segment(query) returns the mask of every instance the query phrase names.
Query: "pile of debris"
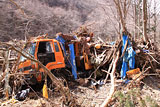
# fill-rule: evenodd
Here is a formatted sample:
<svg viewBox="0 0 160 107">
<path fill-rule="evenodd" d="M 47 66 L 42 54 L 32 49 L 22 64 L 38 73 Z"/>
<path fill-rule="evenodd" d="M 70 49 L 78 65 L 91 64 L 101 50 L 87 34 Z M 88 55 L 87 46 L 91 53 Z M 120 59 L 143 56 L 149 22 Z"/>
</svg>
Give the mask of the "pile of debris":
<svg viewBox="0 0 160 107">
<path fill-rule="evenodd" d="M 61 33 L 58 33 L 55 40 L 47 38 L 47 35 L 39 36 L 35 38 L 31 38 L 24 47 L 16 41 L 5 43 L 0 42 L 1 47 L 0 50 L 0 66 L 1 70 L 0 75 L 0 96 L 8 99 L 13 96 L 16 96 L 15 99 L 20 99 L 24 96 L 23 100 L 27 97 L 28 89 L 23 91 L 18 92 L 22 85 L 30 85 L 25 82 L 26 74 L 29 74 L 30 77 L 26 77 L 31 80 L 33 76 L 37 76 L 36 81 L 40 78 L 42 80 L 41 85 L 43 88 L 43 96 L 48 99 L 47 86 L 50 85 L 54 85 L 64 98 L 63 101 L 66 105 L 72 106 L 76 106 L 75 100 L 67 85 L 66 81 L 58 78 L 54 75 L 54 72 L 62 73 L 59 69 L 53 67 L 54 71 L 51 72 L 51 67 L 53 66 L 49 63 L 53 62 L 57 64 L 59 68 L 66 72 L 71 72 L 68 74 L 72 74 L 75 81 L 80 83 L 80 77 L 91 82 L 91 85 L 102 85 L 107 83 L 111 78 L 111 85 L 110 93 L 107 99 L 105 100 L 103 105 L 108 104 L 111 100 L 113 94 L 116 89 L 115 84 L 116 81 L 120 81 L 130 88 L 135 86 L 139 86 L 141 81 L 146 75 L 150 75 L 150 73 L 159 73 L 158 63 L 160 59 L 159 52 L 153 48 L 150 44 L 144 45 L 135 41 L 131 40 L 129 33 L 123 32 L 122 39 L 109 43 L 105 41 L 98 37 L 98 40 L 95 40 L 95 36 L 85 27 L 82 27 L 72 35 L 65 35 Z M 43 45 L 46 53 L 42 54 L 36 55 L 39 51 L 40 44 Z M 36 66 L 38 70 L 34 71 L 25 72 L 26 69 L 36 69 Z M 56 57 L 61 59 L 66 63 L 56 61 Z M 54 59 L 52 55 L 51 59 L 47 59 L 51 54 L 55 55 Z M 24 66 L 22 70 L 20 67 L 20 64 Z M 50 79 L 53 84 L 48 84 Z M 63 55 L 61 57 L 60 55 L 62 51 Z M 28 62 L 33 65 L 27 65 Z M 50 41 L 54 41 L 53 45 Z M 42 48 L 40 52 L 44 52 Z M 63 72 L 64 74 L 62 75 L 69 75 Z M 42 57 L 45 59 L 38 59 Z M 31 48 L 25 47 L 30 46 Z M 59 65 L 62 64 L 62 67 Z"/>
</svg>

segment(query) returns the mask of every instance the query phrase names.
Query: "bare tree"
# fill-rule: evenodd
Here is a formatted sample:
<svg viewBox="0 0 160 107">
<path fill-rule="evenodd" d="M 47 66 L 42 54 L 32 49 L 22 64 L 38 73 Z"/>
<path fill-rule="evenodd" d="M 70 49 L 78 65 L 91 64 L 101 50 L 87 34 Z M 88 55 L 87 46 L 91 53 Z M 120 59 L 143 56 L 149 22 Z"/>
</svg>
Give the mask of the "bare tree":
<svg viewBox="0 0 160 107">
<path fill-rule="evenodd" d="M 134 15 L 134 41 L 137 37 L 138 33 L 137 25 L 138 27 L 138 11 L 139 13 L 138 6 L 138 2 L 135 0 L 134 1 L 133 7 L 134 11 L 133 13 Z"/>
<path fill-rule="evenodd" d="M 119 15 L 122 28 L 122 31 L 125 32 L 127 31 L 126 26 L 126 20 L 128 12 L 131 2 L 131 0 L 113 0 L 116 6 L 116 8 L 118 12 Z"/>
<path fill-rule="evenodd" d="M 137 21 L 138 25 L 138 27 L 139 29 L 141 25 L 140 22 L 141 22 L 142 10 L 140 4 L 143 2 L 140 0 L 139 1 L 137 6 L 138 10 L 138 23 Z M 137 35 L 140 36 L 140 30 L 138 30 Z"/>
<path fill-rule="evenodd" d="M 154 30 L 154 42 L 156 42 L 156 38 L 157 26 L 157 20 L 156 7 L 157 3 L 156 5 L 156 0 L 154 0 L 154 28 L 153 26 Z"/>
<path fill-rule="evenodd" d="M 149 42 L 147 34 L 147 0 L 143 0 L 143 40 L 146 44 L 147 43 Z"/>
</svg>

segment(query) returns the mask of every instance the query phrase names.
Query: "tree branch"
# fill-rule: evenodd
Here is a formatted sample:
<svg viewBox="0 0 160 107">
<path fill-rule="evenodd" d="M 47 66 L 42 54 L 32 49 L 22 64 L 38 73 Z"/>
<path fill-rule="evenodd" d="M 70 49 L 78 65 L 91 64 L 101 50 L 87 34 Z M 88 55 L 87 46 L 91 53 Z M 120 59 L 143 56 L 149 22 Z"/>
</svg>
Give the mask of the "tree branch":
<svg viewBox="0 0 160 107">
<path fill-rule="evenodd" d="M 115 75 L 116 67 L 119 57 L 120 52 L 118 51 L 117 55 L 114 61 L 112 71 L 110 75 L 111 77 L 111 85 L 113 86 L 111 86 L 109 95 L 102 104 L 101 107 L 107 107 L 110 102 L 115 91 Z"/>
</svg>

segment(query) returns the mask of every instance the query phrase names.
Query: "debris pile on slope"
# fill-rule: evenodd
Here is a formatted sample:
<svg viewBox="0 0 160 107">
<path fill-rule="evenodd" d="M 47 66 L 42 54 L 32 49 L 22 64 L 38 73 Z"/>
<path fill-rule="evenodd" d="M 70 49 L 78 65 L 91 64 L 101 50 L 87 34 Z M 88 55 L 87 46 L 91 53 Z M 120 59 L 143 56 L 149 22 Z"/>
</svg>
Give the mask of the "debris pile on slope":
<svg viewBox="0 0 160 107">
<path fill-rule="evenodd" d="M 74 43 L 74 45 L 78 44 L 78 50 L 75 50 L 76 54 L 76 61 L 77 67 L 82 67 L 82 65 L 77 63 L 78 61 L 81 62 L 80 60 L 84 59 L 84 68 L 86 69 L 86 73 L 90 71 L 88 76 L 83 76 L 87 81 L 87 82 L 91 81 L 90 84 L 93 85 L 96 91 L 97 85 L 102 85 L 107 83 L 111 78 L 111 88 L 109 96 L 107 103 L 111 102 L 111 97 L 113 96 L 114 92 L 118 87 L 115 86 L 115 83 L 120 80 L 120 82 L 124 83 L 126 87 L 131 88 L 131 87 L 140 86 L 141 82 L 145 76 L 152 74 L 150 73 L 155 74 L 159 73 L 160 69 L 158 66 L 159 64 L 159 52 L 154 48 L 150 44 L 144 45 L 138 42 L 132 41 L 128 35 L 124 32 L 122 36 L 122 40 L 118 40 L 110 43 L 102 40 L 100 37 L 98 40 L 95 40 L 95 36 L 85 27 L 81 27 L 73 36 L 69 35 L 65 35 L 61 33 L 58 33 L 57 36 L 62 37 L 65 42 L 64 46 L 66 48 L 66 52 L 65 57 L 69 57 L 67 55 L 71 54 L 67 49 L 69 44 Z M 0 69 L 1 67 L 0 76 L 0 96 L 6 99 L 8 99 L 12 97 L 20 91 L 20 87 L 22 86 L 21 82 L 24 81 L 23 78 L 25 74 L 21 72 L 17 72 L 18 70 L 18 66 L 20 58 L 20 54 L 21 55 L 34 62 L 39 64 L 45 71 L 48 75 L 57 89 L 63 97 L 63 102 L 67 105 L 76 105 L 73 95 L 68 86 L 72 86 L 66 82 L 62 81 L 54 76 L 42 63 L 32 56 L 25 51 L 22 47 L 23 42 L 11 41 L 13 42 L 5 43 L 0 42 L 1 46 L 0 51 Z M 31 40 L 39 38 L 46 38 L 46 35 L 42 35 L 45 37 L 39 36 L 35 38 L 31 38 Z M 78 76 L 78 79 L 82 77 Z M 65 68 L 67 73 L 67 68 Z M 81 82 L 77 80 L 76 82 Z M 77 73 L 78 75 L 81 73 Z M 72 82 L 67 82 L 70 83 Z"/>
</svg>

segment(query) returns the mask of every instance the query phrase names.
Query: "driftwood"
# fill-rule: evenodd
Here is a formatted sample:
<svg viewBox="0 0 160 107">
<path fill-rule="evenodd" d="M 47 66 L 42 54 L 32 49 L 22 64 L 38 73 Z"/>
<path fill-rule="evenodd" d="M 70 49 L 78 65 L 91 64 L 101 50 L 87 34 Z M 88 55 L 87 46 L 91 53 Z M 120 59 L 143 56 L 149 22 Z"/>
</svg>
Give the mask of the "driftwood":
<svg viewBox="0 0 160 107">
<path fill-rule="evenodd" d="M 114 60 L 112 71 L 110 75 L 111 77 L 111 86 L 109 95 L 102 104 L 101 107 L 107 107 L 110 102 L 115 91 L 115 75 L 116 67 L 119 57 L 120 52 L 118 51 L 116 58 Z"/>
<path fill-rule="evenodd" d="M 110 72 L 112 69 L 114 62 L 114 58 L 116 54 L 117 51 L 119 50 L 121 41 L 117 41 L 117 43 L 113 46 L 112 51 L 112 53 L 110 55 L 108 60 L 111 60 L 112 58 L 112 61 L 109 67 L 108 72 L 104 81 L 105 84 L 109 76 Z M 117 48 L 116 45 L 116 44 L 118 44 Z"/>
<path fill-rule="evenodd" d="M 5 55 L 5 75 L 6 73 L 5 78 L 5 89 L 6 95 L 6 99 L 9 99 L 9 90 L 10 92 L 9 88 L 10 90 L 9 83 L 9 75 L 8 77 L 9 71 L 9 60 L 8 60 L 10 56 L 10 52 L 11 52 L 9 49 L 7 52 L 6 50 L 4 57 Z"/>
<path fill-rule="evenodd" d="M 112 62 L 109 67 L 107 75 L 104 81 L 105 84 L 107 80 L 109 75 L 114 63 L 114 60 L 112 60 Z"/>
<path fill-rule="evenodd" d="M 13 61 L 17 60 L 17 58 L 9 58 L 8 61 Z M 2 62 L 6 59 L 2 59 L 1 57 L 0 62 Z"/>
</svg>

